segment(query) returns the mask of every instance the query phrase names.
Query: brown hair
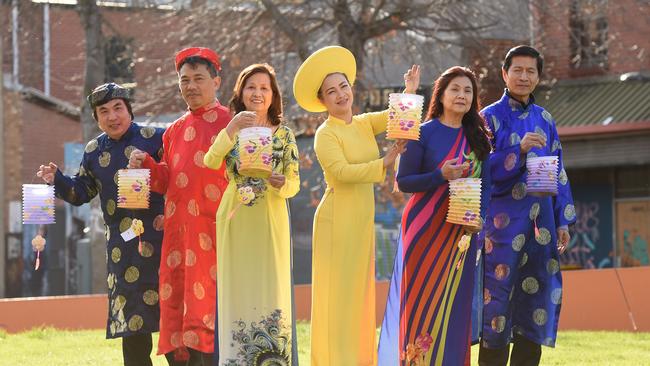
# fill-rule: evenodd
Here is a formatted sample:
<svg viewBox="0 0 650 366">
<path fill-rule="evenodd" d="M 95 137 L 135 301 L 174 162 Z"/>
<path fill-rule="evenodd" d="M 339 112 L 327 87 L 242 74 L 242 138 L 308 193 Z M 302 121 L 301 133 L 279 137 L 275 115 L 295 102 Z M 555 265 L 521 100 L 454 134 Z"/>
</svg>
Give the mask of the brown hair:
<svg viewBox="0 0 650 366">
<path fill-rule="evenodd" d="M 233 90 L 233 95 L 229 102 L 229 106 L 232 113 L 235 114 L 246 110 L 246 108 L 242 98 L 243 96 L 243 91 L 247 81 L 252 75 L 259 73 L 263 73 L 269 76 L 271 83 L 271 87 L 273 95 L 271 104 L 268 110 L 268 116 L 273 125 L 279 125 L 282 121 L 282 115 L 283 111 L 282 102 L 282 97 L 273 67 L 265 63 L 261 64 L 253 64 L 242 70 L 238 77 Z"/>
<path fill-rule="evenodd" d="M 467 77 L 471 82 L 473 90 L 473 97 L 469 111 L 462 117 L 462 125 L 466 139 L 468 140 L 471 150 L 474 151 L 478 159 L 482 160 L 486 159 L 491 150 L 491 145 L 489 140 L 491 133 L 479 111 L 481 107 L 478 96 L 479 92 L 475 74 L 468 68 L 459 66 L 455 66 L 444 71 L 440 77 L 434 82 L 431 100 L 429 106 L 426 120 L 440 117 L 444 111 L 442 100 L 443 94 L 452 80 L 457 77 Z"/>
</svg>

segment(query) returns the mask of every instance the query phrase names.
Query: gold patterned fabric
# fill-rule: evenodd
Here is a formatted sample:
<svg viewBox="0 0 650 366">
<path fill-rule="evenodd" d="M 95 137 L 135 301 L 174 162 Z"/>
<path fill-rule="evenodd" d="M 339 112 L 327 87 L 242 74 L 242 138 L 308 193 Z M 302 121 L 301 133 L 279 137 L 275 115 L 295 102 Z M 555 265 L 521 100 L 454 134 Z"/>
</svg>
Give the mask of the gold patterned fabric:
<svg viewBox="0 0 650 366">
<path fill-rule="evenodd" d="M 523 106 L 506 93 L 501 100 L 483 110 L 483 114 L 494 134 L 492 142 L 495 148 L 490 157 L 491 178 L 493 183 L 485 230 L 485 252 L 483 346 L 490 348 L 505 347 L 510 341 L 513 333 L 519 334 L 538 344 L 554 347 L 561 305 L 562 281 L 559 266 L 558 240 L 557 235 L 558 229 L 575 222 L 576 216 L 567 176 L 562 164 L 562 150 L 554 120 L 550 113 L 533 103 Z M 525 161 L 531 157 L 556 155 L 559 159 L 557 196 L 539 197 L 528 194 L 526 183 L 527 171 Z M 547 137 L 546 147 L 532 149 L 528 154 L 520 154 L 520 142 L 527 132 L 534 132 Z"/>
<path fill-rule="evenodd" d="M 106 228 L 107 248 L 107 280 L 109 300 L 107 328 L 107 338 L 123 337 L 138 333 L 148 333 L 158 331 L 159 326 L 158 285 L 158 273 L 161 253 L 162 229 L 160 222 L 163 212 L 163 197 L 155 192 L 151 196 L 150 210 L 129 210 L 116 207 L 117 185 L 116 181 L 117 171 L 127 166 L 130 152 L 136 148 L 146 152 L 155 157 L 162 146 L 162 129 L 138 126 L 135 122 L 119 140 L 114 140 L 103 134 L 92 140 L 86 146 L 79 171 L 74 177 L 64 176 L 59 170 L 55 177 L 55 187 L 58 197 L 74 205 L 80 205 L 88 202 L 99 194 Z M 130 228 L 133 218 L 141 219 L 145 227 L 142 236 L 142 253 L 138 252 L 139 241 L 137 237 L 126 243 L 120 234 Z"/>
</svg>

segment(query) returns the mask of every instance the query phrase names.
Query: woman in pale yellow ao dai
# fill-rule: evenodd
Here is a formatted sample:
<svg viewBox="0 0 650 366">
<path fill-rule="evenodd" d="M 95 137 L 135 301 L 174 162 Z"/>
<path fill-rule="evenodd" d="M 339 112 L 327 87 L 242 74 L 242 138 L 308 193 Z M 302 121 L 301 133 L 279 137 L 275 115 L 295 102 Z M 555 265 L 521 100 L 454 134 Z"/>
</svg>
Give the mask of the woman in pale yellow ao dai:
<svg viewBox="0 0 650 366">
<path fill-rule="evenodd" d="M 205 165 L 216 170 L 225 159 L 229 183 L 217 212 L 217 282 L 219 359 L 218 366 L 279 365 L 297 365 L 297 350 L 293 324 L 292 304 L 291 245 L 287 199 L 299 191 L 298 152 L 293 132 L 281 123 L 282 111 L 281 96 L 273 70 L 268 64 L 254 64 L 243 70 L 238 77 L 230 107 L 236 115 L 225 129 L 220 132 L 204 159 Z M 239 130 L 251 126 L 269 127 L 274 132 L 271 139 L 272 149 L 272 175 L 268 178 L 253 178 L 242 175 L 238 170 Z"/>
<path fill-rule="evenodd" d="M 294 80 L 294 94 L 301 107 L 312 112 L 328 111 L 328 118 L 318 129 L 315 139 L 315 152 L 324 172 L 327 188 L 314 216 L 311 336 L 311 366 L 334 366 L 376 365 L 375 271 L 374 266 L 375 239 L 374 224 L 374 199 L 373 184 L 384 181 L 387 166 L 393 165 L 396 157 L 404 148 L 404 142 L 395 143 L 384 157 L 380 158 L 375 136 L 386 131 L 388 111 L 352 116 L 353 95 L 351 86 L 355 79 L 356 67 L 354 56 L 345 48 L 334 46 L 321 49 L 309 57 L 299 69 Z M 406 92 L 414 93 L 419 83 L 419 67 L 415 66 L 405 74 Z"/>
</svg>

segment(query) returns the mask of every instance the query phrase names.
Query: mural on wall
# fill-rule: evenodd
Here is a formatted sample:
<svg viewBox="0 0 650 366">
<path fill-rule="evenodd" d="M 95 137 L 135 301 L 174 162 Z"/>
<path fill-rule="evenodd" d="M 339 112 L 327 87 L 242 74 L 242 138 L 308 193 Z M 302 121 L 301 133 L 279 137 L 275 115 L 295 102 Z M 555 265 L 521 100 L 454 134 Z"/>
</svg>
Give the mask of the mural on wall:
<svg viewBox="0 0 650 366">
<path fill-rule="evenodd" d="M 647 239 L 643 238 L 639 235 L 635 235 L 628 230 L 624 230 L 623 235 L 623 246 L 621 250 L 621 266 L 627 267 L 628 266 L 644 266 L 649 264 L 648 249 L 648 243 Z"/>
<path fill-rule="evenodd" d="M 612 187 L 608 185 L 574 185 L 572 189 L 577 218 L 576 224 L 570 230 L 571 240 L 564 254 L 560 256 L 562 268 L 573 269 L 611 268 L 613 263 L 612 224 L 613 211 L 612 200 Z"/>
<path fill-rule="evenodd" d="M 649 251 L 650 235 L 650 200 L 640 200 L 638 201 L 626 201 L 617 203 L 617 260 L 619 266 L 624 267 L 645 266 L 650 265 Z"/>
</svg>

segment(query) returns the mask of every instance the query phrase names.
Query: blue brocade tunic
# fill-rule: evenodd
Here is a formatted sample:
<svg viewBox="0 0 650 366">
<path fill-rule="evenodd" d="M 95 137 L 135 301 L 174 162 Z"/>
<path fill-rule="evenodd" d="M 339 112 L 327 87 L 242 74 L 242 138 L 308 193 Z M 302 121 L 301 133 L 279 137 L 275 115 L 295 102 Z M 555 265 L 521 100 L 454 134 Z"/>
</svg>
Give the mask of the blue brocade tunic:
<svg viewBox="0 0 650 366">
<path fill-rule="evenodd" d="M 489 348 L 505 347 L 511 340 L 514 332 L 536 343 L 553 347 L 555 343 L 562 297 L 562 283 L 557 245 L 557 228 L 574 223 L 576 216 L 568 180 L 562 161 L 562 150 L 555 123 L 549 112 L 531 102 L 525 106 L 510 97 L 507 91 L 499 101 L 485 108 L 482 113 L 494 134 L 493 142 L 494 150 L 490 157 L 492 183 L 491 198 L 486 218 L 484 251 L 485 255 L 483 329 L 483 346 Z M 559 156 L 558 196 L 552 197 L 536 197 L 527 195 L 526 179 L 527 175 L 526 162 L 527 157 L 552 155 Z M 526 155 L 520 154 L 520 141 L 528 131 L 544 135 L 548 141 L 543 148 L 534 148 Z"/>
<path fill-rule="evenodd" d="M 99 193 L 104 220 L 107 245 L 108 295 L 109 299 L 107 327 L 107 338 L 123 337 L 141 333 L 149 333 L 159 331 L 158 277 L 163 231 L 163 196 L 152 192 L 150 198 L 150 208 L 146 210 L 136 210 L 117 208 L 117 170 L 127 168 L 130 152 L 137 148 L 159 159 L 161 151 L 163 129 L 148 127 L 142 127 L 132 123 L 126 133 L 118 140 L 114 140 L 103 134 L 92 140 L 86 145 L 79 171 L 74 177 L 68 177 L 57 171 L 54 182 L 57 197 L 77 206 L 87 203 Z M 141 236 L 142 242 L 142 255 L 138 251 L 139 242 L 138 238 L 125 242 L 120 234 L 130 228 L 133 217 L 142 220 L 144 225 L 144 232 Z"/>
</svg>

